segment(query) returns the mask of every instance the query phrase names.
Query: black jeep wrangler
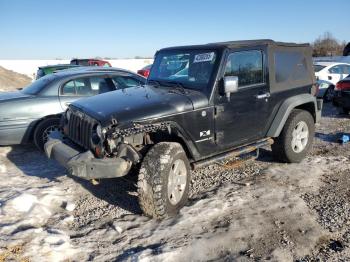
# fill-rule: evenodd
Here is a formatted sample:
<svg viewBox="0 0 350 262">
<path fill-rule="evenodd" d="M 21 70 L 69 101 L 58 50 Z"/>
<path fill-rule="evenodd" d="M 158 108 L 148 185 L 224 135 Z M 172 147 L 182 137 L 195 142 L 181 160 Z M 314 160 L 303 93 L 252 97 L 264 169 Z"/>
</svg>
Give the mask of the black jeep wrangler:
<svg viewBox="0 0 350 262">
<path fill-rule="evenodd" d="M 52 138 L 44 145 L 47 156 L 57 160 L 68 169 L 72 175 L 91 180 L 95 180 L 125 176 L 134 167 L 138 169 L 138 192 L 140 206 L 146 215 L 157 218 L 173 215 L 185 204 L 188 196 L 191 170 L 218 161 L 254 151 L 261 147 L 272 144 L 272 152 L 276 159 L 286 162 L 300 162 L 308 152 L 313 142 L 315 123 L 320 117 L 322 102 L 315 99 L 315 80 L 311 57 L 312 50 L 308 44 L 281 43 L 270 40 L 259 40 L 255 41 L 240 41 L 168 48 L 157 51 L 147 85 L 112 92 L 81 100 L 71 104 L 62 119 L 64 138 Z"/>
</svg>

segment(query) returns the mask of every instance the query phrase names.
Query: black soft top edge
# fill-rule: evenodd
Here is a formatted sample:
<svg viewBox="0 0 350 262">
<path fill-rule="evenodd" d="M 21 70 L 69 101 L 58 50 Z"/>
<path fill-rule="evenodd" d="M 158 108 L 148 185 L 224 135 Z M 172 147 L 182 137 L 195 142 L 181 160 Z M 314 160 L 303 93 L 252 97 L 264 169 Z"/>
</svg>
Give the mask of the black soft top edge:
<svg viewBox="0 0 350 262">
<path fill-rule="evenodd" d="M 310 43 L 299 43 L 301 44 L 296 43 L 282 42 L 277 42 L 273 40 L 269 39 L 259 39 L 257 40 L 249 40 L 231 41 L 223 42 L 211 43 L 200 45 L 199 45 L 177 46 L 160 49 L 159 51 L 164 51 L 176 49 L 185 49 L 189 50 L 194 49 L 219 49 L 232 48 L 247 47 L 251 46 L 268 45 L 276 46 L 293 47 L 310 47 Z"/>
</svg>

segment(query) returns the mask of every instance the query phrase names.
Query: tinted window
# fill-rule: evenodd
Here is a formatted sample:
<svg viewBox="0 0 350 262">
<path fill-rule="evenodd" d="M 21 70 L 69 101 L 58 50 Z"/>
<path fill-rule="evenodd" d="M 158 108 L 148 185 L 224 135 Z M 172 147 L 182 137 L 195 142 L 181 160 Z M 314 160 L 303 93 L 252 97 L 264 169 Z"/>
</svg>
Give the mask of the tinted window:
<svg viewBox="0 0 350 262">
<path fill-rule="evenodd" d="M 325 68 L 325 66 L 319 65 L 314 65 L 314 71 L 317 72 L 318 72 Z"/>
<path fill-rule="evenodd" d="M 37 94 L 45 88 L 45 87 L 53 82 L 55 78 L 53 75 L 47 75 L 35 81 L 30 85 L 24 88 L 21 92 L 27 94 L 31 95 L 35 95 Z"/>
<path fill-rule="evenodd" d="M 138 80 L 134 78 L 127 76 L 116 76 L 112 77 L 113 82 L 117 89 L 132 87 L 141 85 L 142 83 Z"/>
<path fill-rule="evenodd" d="M 291 80 L 298 80 L 307 79 L 308 77 L 307 63 L 303 53 L 299 52 L 280 51 L 276 51 L 274 56 L 275 62 L 275 75 L 276 83 L 282 83 Z"/>
<path fill-rule="evenodd" d="M 253 50 L 255 51 L 247 51 L 231 53 L 228 58 L 225 71 L 225 76 L 237 76 L 239 79 L 239 87 L 263 83 L 264 82 L 263 73 L 263 55 L 261 51 Z"/>
</svg>

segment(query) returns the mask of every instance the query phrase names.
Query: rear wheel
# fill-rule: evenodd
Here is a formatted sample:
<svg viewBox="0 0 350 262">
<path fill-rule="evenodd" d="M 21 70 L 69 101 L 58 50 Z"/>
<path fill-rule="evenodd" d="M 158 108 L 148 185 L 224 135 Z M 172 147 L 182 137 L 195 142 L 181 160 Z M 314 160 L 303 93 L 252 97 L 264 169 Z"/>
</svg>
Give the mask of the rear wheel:
<svg viewBox="0 0 350 262">
<path fill-rule="evenodd" d="M 312 145 L 315 131 L 314 119 L 308 111 L 298 109 L 294 109 L 287 120 L 283 129 L 279 137 L 274 140 L 274 144 L 272 146 L 272 151 L 274 158 L 283 162 L 294 163 L 298 163 L 305 157 L 307 153 L 310 149 Z"/>
<path fill-rule="evenodd" d="M 190 179 L 190 167 L 188 159 L 182 147 L 179 143 L 175 143 L 161 142 L 152 147 L 144 158 L 140 169 L 138 183 L 139 204 L 145 215 L 159 219 L 176 215 L 179 210 L 186 204 L 188 198 Z"/>
<path fill-rule="evenodd" d="M 53 133 L 62 134 L 62 130 L 60 127 L 60 118 L 56 117 L 51 117 L 53 118 L 48 118 L 41 121 L 37 126 L 34 132 L 34 138 L 33 136 L 34 143 L 39 150 L 43 151 L 44 149 L 44 145 L 47 141 L 49 136 Z"/>
</svg>

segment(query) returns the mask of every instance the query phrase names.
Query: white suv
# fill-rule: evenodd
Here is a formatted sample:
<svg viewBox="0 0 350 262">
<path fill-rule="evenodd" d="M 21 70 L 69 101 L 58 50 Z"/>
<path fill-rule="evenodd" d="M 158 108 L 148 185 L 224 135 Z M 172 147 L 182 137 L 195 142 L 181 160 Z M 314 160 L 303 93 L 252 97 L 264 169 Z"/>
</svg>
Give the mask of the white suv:
<svg viewBox="0 0 350 262">
<path fill-rule="evenodd" d="M 314 65 L 315 75 L 317 80 L 322 80 L 327 81 L 331 83 L 335 86 L 337 82 L 338 82 L 346 77 L 350 74 L 350 64 L 345 63 L 331 62 L 315 62 Z"/>
</svg>

